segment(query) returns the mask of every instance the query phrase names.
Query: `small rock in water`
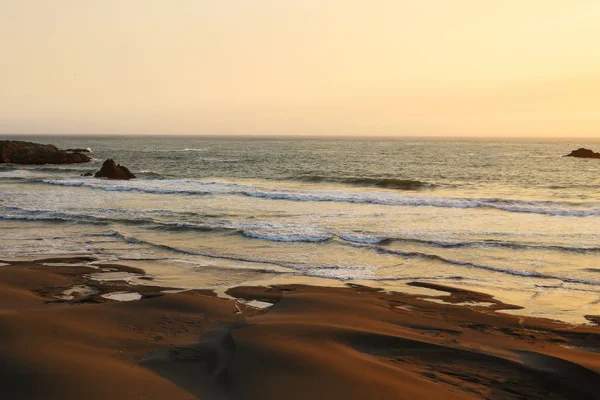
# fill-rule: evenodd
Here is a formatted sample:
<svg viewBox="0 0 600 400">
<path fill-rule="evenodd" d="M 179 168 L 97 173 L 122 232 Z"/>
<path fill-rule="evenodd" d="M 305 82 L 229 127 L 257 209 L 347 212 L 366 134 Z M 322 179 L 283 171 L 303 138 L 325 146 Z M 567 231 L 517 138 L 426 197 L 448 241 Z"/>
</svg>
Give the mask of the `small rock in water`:
<svg viewBox="0 0 600 400">
<path fill-rule="evenodd" d="M 600 159 L 600 153 L 595 152 L 589 149 L 582 148 L 578 148 L 580 149 L 574 150 L 569 154 L 564 157 L 566 157 L 590 158 L 595 158 Z"/>
<path fill-rule="evenodd" d="M 129 169 L 125 167 L 115 163 L 113 159 L 107 159 L 103 164 L 101 169 L 94 175 L 97 178 L 103 178 L 121 180 L 128 180 L 136 177 L 135 175 L 129 171 Z"/>
</svg>

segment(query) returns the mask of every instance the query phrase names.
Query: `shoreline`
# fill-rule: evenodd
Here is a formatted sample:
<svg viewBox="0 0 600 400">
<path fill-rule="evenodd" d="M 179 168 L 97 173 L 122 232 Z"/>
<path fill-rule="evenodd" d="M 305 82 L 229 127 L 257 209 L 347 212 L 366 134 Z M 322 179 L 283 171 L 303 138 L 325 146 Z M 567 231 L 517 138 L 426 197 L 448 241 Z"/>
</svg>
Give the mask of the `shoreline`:
<svg viewBox="0 0 600 400">
<path fill-rule="evenodd" d="M 387 293 L 372 287 L 353 285 L 342 288 L 300 285 L 231 288 L 225 292 L 237 300 L 219 298 L 211 290 L 191 290 L 179 293 L 163 293 L 175 289 L 148 285 L 132 285 L 121 280 L 92 280 L 90 274 L 137 274 L 144 278 L 144 270 L 116 264 L 84 265 L 95 260 L 90 257 L 57 257 L 32 261 L 0 261 L 0 372 L 5 379 L 0 391 L 2 399 L 85 398 L 211 399 L 402 398 L 543 398 L 572 399 L 600 398 L 594 384 L 600 379 L 600 328 L 502 313 L 519 306 L 505 304 L 487 294 L 423 282 L 412 285 L 434 294 Z M 117 301 L 102 296 L 113 292 L 135 292 L 141 295 L 137 301 Z M 76 286 L 78 291 L 65 293 Z"/>
</svg>

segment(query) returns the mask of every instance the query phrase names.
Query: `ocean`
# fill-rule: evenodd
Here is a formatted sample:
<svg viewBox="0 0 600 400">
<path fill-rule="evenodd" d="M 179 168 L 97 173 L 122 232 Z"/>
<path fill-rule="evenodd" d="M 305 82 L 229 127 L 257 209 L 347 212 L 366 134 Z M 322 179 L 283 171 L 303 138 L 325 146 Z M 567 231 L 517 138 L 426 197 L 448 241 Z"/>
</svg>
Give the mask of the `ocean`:
<svg viewBox="0 0 600 400">
<path fill-rule="evenodd" d="M 536 141 L 514 141 L 230 138 L 186 137 L 45 137 L 8 138 L 56 144 L 60 148 L 91 147 L 94 161 L 84 164 L 31 166 L 0 164 L 0 259 L 71 254 L 91 254 L 103 261 L 142 266 L 155 276 L 152 283 L 181 288 L 211 288 L 221 292 L 230 286 L 297 282 L 324 285 L 360 284 L 413 293 L 418 289 L 405 284 L 412 281 L 425 281 L 490 293 L 504 301 L 526 307 L 516 313 L 583 323 L 585 314 L 600 314 L 600 160 L 561 157 L 580 146 L 599 150 L 600 143 Z M 127 167 L 139 177 L 130 181 L 108 181 L 80 175 L 97 170 L 108 157 Z"/>
</svg>

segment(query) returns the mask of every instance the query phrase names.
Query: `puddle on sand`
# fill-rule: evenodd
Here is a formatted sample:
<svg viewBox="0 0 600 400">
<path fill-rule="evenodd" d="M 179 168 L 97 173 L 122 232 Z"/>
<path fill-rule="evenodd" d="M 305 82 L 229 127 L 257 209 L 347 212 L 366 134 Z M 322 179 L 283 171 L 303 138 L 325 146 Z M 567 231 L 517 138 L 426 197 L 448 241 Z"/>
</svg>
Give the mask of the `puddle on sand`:
<svg viewBox="0 0 600 400">
<path fill-rule="evenodd" d="M 95 266 L 85 263 L 69 263 L 53 262 L 49 262 L 47 263 L 41 263 L 42 266 L 53 267 L 85 267 L 97 269 L 99 268 Z"/>
<path fill-rule="evenodd" d="M 94 280 L 101 281 L 123 281 L 128 282 L 135 278 L 141 277 L 140 275 L 126 272 L 104 272 L 100 273 L 91 274 L 89 277 Z"/>
<path fill-rule="evenodd" d="M 134 292 L 112 292 L 114 293 L 110 293 L 102 295 L 101 297 L 117 301 L 134 301 L 139 300 L 143 297 L 140 293 Z"/>
<path fill-rule="evenodd" d="M 169 293 L 173 294 L 185 292 L 191 290 L 189 289 L 168 289 L 166 290 L 162 290 L 161 293 L 169 294 Z"/>
<path fill-rule="evenodd" d="M 245 304 L 247 306 L 258 309 L 265 309 L 269 308 L 273 306 L 273 303 L 265 302 L 256 300 L 252 300 L 248 301 L 244 300 L 236 299 L 239 303 Z"/>
<path fill-rule="evenodd" d="M 445 301 L 441 299 L 433 298 L 419 298 L 426 301 L 442 304 L 458 306 L 469 306 L 488 307 L 488 308 L 495 305 L 495 303 L 485 302 L 475 302 L 477 301 L 469 302 L 457 302 L 457 303 Z"/>
</svg>

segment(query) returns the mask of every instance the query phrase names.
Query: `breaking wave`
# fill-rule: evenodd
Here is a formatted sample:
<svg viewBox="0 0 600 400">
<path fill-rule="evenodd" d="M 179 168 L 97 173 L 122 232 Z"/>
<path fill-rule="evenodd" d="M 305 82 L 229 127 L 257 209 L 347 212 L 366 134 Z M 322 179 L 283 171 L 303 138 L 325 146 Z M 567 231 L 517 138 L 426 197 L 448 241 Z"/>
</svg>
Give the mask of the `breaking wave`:
<svg viewBox="0 0 600 400">
<path fill-rule="evenodd" d="M 315 175 L 306 175 L 288 179 L 306 182 L 313 182 L 318 183 L 323 182 L 338 183 L 356 186 L 367 187 L 375 187 L 404 190 L 409 190 L 430 189 L 437 186 L 434 184 L 415 180 L 391 178 L 375 178 L 353 177 L 331 177 Z"/>
<path fill-rule="evenodd" d="M 128 243 L 146 245 L 155 248 L 168 251 L 195 256 L 230 260 L 234 261 L 270 265 L 289 269 L 292 272 L 300 273 L 301 275 L 342 280 L 369 279 L 374 268 L 370 266 L 346 266 L 324 265 L 318 266 L 259 259 L 250 257 L 240 257 L 216 254 L 208 252 L 202 252 L 183 249 L 173 246 L 160 244 L 126 235 L 117 231 L 111 235 Z"/>
<path fill-rule="evenodd" d="M 432 240 L 416 238 L 388 237 L 381 237 L 372 235 L 349 233 L 345 233 L 336 235 L 342 240 L 353 243 L 386 245 L 393 242 L 422 244 L 433 247 L 444 248 L 504 248 L 522 250 L 532 250 L 555 251 L 586 254 L 589 253 L 600 253 L 600 247 L 576 247 L 556 245 L 549 245 L 522 243 L 508 241 L 492 240 L 470 241 L 452 241 Z"/>
<path fill-rule="evenodd" d="M 323 265 L 319 266 L 288 263 L 261 259 L 230 256 L 187 250 L 172 246 L 152 242 L 125 235 L 116 231 L 113 236 L 129 243 L 142 244 L 160 249 L 189 255 L 232 260 L 237 261 L 276 265 L 298 271 L 307 276 L 323 277 L 341 280 L 367 279 L 372 280 L 395 280 L 395 277 L 376 277 L 371 275 L 375 268 L 371 266 L 349 266 Z M 479 269 L 504 274 L 542 279 L 553 279 L 568 283 L 580 284 L 594 286 L 600 286 L 600 281 L 582 279 L 539 273 L 538 272 L 496 267 L 448 258 L 432 254 L 420 252 L 406 252 L 386 249 L 378 246 L 356 245 L 385 254 L 395 255 L 405 258 L 417 258 L 427 260 L 436 261 L 455 266 Z"/>
<path fill-rule="evenodd" d="M 474 268 L 494 272 L 517 276 L 528 277 L 543 279 L 555 279 L 563 282 L 596 286 L 600 286 L 600 281 L 593 281 L 585 279 L 580 279 L 554 275 L 539 273 L 539 272 L 497 267 L 491 266 L 465 261 L 451 259 L 434 254 L 419 252 L 410 252 L 388 249 L 377 246 L 367 246 L 370 248 L 381 254 L 387 254 L 400 256 L 406 258 L 418 258 L 428 260 L 437 261 L 457 266 Z M 359 246 L 362 247 L 368 247 L 366 246 Z"/>
<path fill-rule="evenodd" d="M 299 231 L 295 232 L 265 232 L 257 231 L 243 230 L 242 234 L 247 237 L 272 241 L 279 242 L 322 242 L 327 241 L 332 238 L 332 235 L 327 233 L 321 233 L 303 232 Z"/>
<path fill-rule="evenodd" d="M 237 183 L 201 180 L 146 180 L 119 182 L 100 180 L 71 179 L 57 180 L 45 179 L 40 181 L 47 184 L 78 187 L 85 187 L 98 190 L 132 192 L 168 195 L 194 195 L 198 196 L 213 195 L 234 195 L 273 200 L 281 200 L 305 202 L 333 202 L 393 206 L 455 208 L 465 209 L 482 208 L 514 213 L 528 213 L 553 216 L 580 217 L 600 216 L 600 208 L 583 208 L 591 204 L 554 201 L 517 200 L 497 198 L 466 198 L 402 194 L 386 192 L 311 191 L 294 190 L 266 190 L 253 185 Z M 597 202 L 590 205 L 597 206 Z"/>
<path fill-rule="evenodd" d="M 231 219 L 232 216 L 183 211 L 177 212 L 166 210 L 129 210 L 107 209 L 88 210 L 87 212 L 72 212 L 38 209 L 28 209 L 17 207 L 1 207 L 0 212 L 0 220 L 48 221 L 84 223 L 98 225 L 116 224 L 141 226 L 145 229 L 168 232 L 182 232 L 186 231 L 209 232 L 232 235 L 237 234 L 252 239 L 258 239 L 276 242 L 326 242 L 334 239 L 341 243 L 377 245 L 384 246 L 393 243 L 410 243 L 439 248 L 503 248 L 519 250 L 553 251 L 585 254 L 600 253 L 600 246 L 569 246 L 554 244 L 541 244 L 499 240 L 481 240 L 463 241 L 441 240 L 416 237 L 401 237 L 362 231 L 338 231 L 310 225 Z"/>
</svg>

